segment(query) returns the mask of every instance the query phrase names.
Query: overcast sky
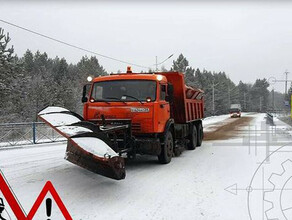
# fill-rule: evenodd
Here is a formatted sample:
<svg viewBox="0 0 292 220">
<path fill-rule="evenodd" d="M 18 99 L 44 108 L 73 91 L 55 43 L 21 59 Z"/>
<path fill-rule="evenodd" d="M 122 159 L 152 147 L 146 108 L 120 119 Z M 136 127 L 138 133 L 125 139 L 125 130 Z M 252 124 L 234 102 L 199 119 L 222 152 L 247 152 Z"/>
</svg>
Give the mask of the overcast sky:
<svg viewBox="0 0 292 220">
<path fill-rule="evenodd" d="M 117 1 L 108 3 L 104 2 L 95 3 L 90 1 L 81 2 L 52 2 L 38 3 L 34 1 L 28 3 L 0 1 L 0 18 L 16 24 L 84 48 L 103 54 L 142 65 L 154 67 L 156 55 L 160 62 L 174 52 L 174 59 L 182 52 L 189 60 L 191 67 L 216 71 L 225 71 L 233 81 L 237 83 L 241 80 L 245 82 L 253 82 L 257 78 L 268 78 L 272 76 L 283 80 L 285 69 L 292 71 L 292 4 L 284 1 L 263 3 L 257 2 L 236 3 L 213 1 L 208 3 L 198 2 L 156 2 L 152 1 L 140 3 Z M 48 40 L 0 22 L 0 26 L 10 33 L 16 53 L 20 56 L 28 49 L 35 51 L 47 52 L 50 57 L 65 57 L 68 62 L 77 63 L 84 54 L 90 56 L 91 54 Z M 126 70 L 126 64 L 98 57 L 101 64 L 110 72 L 115 72 L 119 70 Z M 284 83 L 274 84 L 274 88 L 284 93 Z M 172 59 L 165 63 L 166 69 L 171 67 Z M 133 71 L 141 71 L 141 68 L 133 67 Z M 288 78 L 292 79 L 292 72 Z"/>
</svg>

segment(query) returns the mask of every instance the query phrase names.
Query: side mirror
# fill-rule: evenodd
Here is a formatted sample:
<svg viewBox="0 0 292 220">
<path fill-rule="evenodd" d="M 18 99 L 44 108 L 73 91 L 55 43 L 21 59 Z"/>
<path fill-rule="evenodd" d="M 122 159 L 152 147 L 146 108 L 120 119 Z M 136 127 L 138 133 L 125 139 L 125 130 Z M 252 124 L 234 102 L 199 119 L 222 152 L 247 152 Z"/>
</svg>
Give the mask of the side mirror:
<svg viewBox="0 0 292 220">
<path fill-rule="evenodd" d="M 84 103 L 88 101 L 88 95 L 91 85 L 92 84 L 87 84 L 83 86 L 82 99 L 81 98 L 82 103 Z"/>
<path fill-rule="evenodd" d="M 88 101 L 88 98 L 83 96 L 81 101 L 83 102 L 81 103 L 84 103 Z"/>
<path fill-rule="evenodd" d="M 169 95 L 172 94 L 173 94 L 174 89 L 172 84 L 168 83 L 167 92 Z"/>
<path fill-rule="evenodd" d="M 167 90 L 167 94 L 168 94 L 165 99 L 167 102 L 173 102 L 174 96 L 173 95 L 174 89 L 172 84 L 168 83 Z"/>
</svg>

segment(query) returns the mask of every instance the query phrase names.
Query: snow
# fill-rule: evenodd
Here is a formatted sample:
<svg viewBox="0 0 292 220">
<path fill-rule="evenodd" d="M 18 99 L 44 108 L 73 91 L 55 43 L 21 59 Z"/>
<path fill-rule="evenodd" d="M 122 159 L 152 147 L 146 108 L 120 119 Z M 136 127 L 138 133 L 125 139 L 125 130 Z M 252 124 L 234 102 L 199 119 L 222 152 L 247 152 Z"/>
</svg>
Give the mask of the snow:
<svg viewBox="0 0 292 220">
<path fill-rule="evenodd" d="M 58 131 L 59 130 L 67 136 L 71 136 L 79 134 L 89 132 L 93 132 L 90 129 L 78 126 L 69 126 L 72 124 L 80 121 L 81 120 L 72 115 L 64 113 L 54 113 L 56 112 L 69 111 L 65 109 L 60 107 L 48 107 L 39 113 L 44 120 L 48 122 L 52 125 L 57 127 Z M 91 137 L 79 137 L 77 138 L 72 138 L 72 140 L 82 148 L 90 153 L 91 153 L 100 157 L 105 157 L 105 155 L 112 157 L 119 155 L 113 150 L 103 141 L 97 138 Z"/>
<path fill-rule="evenodd" d="M 204 128 L 208 126 L 208 125 L 212 125 L 218 122 L 220 122 L 231 117 L 230 116 L 229 114 L 225 114 L 225 115 L 216 116 L 212 116 L 204 118 L 203 121 L 203 126 Z"/>
<path fill-rule="evenodd" d="M 71 136 L 84 133 L 91 132 L 93 131 L 91 130 L 90 129 L 78 126 L 61 126 L 57 128 L 59 129 L 57 130 L 59 130 L 68 136 Z"/>
<path fill-rule="evenodd" d="M 259 165 L 267 156 L 267 128 L 264 118 L 266 114 L 248 114 L 249 117 L 255 117 L 250 123 L 252 136 L 247 139 L 248 127 L 241 127 L 242 135 L 234 139 L 215 141 L 204 141 L 202 146 L 193 151 L 184 151 L 181 156 L 173 158 L 170 164 L 162 165 L 157 162 L 157 157 L 145 156 L 138 156 L 137 160 L 126 162 L 126 169 L 127 175 L 125 180 L 118 181 L 97 175 L 70 163 L 63 159 L 66 148 L 66 143 L 59 143 L 24 146 L 16 149 L 0 150 L 0 167 L 27 213 L 30 209 L 46 181 L 51 180 L 67 208 L 74 219 L 125 219 L 129 220 L 144 219 L 188 219 L 205 220 L 266 219 L 262 208 L 268 209 L 269 204 L 264 203 L 262 190 L 253 190 L 249 199 L 247 189 L 253 178 L 252 188 L 261 189 L 262 185 L 261 181 L 262 176 L 255 173 L 265 171 L 263 176 L 267 179 L 274 173 L 282 173 L 281 163 L 287 157 L 292 158 L 290 152 L 278 154 L 276 159 L 271 158 L 270 162 L 263 164 L 264 169 Z M 269 145 L 271 153 L 285 142 L 291 142 L 291 138 L 280 134 L 276 136 L 270 134 L 270 139 L 275 139 L 278 146 L 273 142 Z M 230 122 L 228 116 L 217 116 L 204 121 L 204 126 Z M 34 219 L 47 219 L 43 203 L 41 209 Z M 52 215 L 51 219 L 62 219 L 57 208 L 53 205 Z M 268 180 L 264 184 L 270 188 Z M 226 189 L 234 193 L 227 192 Z"/>
<path fill-rule="evenodd" d="M 74 116 L 69 114 L 57 113 L 50 113 L 52 114 L 47 114 L 41 115 L 42 118 L 54 126 L 57 126 L 70 125 L 74 123 L 80 122 L 81 120 Z"/>
<path fill-rule="evenodd" d="M 44 109 L 40 112 L 39 111 L 39 115 L 50 113 L 55 112 L 61 112 L 65 111 L 69 112 L 70 111 L 66 109 L 61 107 L 50 106 Z"/>
<path fill-rule="evenodd" d="M 212 116 L 204 118 L 202 122 L 203 124 L 204 131 L 213 131 L 214 129 L 214 125 L 217 125 L 219 123 L 220 125 L 224 125 L 224 124 L 232 122 L 234 119 L 230 117 L 230 114 L 223 114 L 225 115 L 213 116 Z M 242 112 L 242 117 L 246 116 L 249 114 L 247 113 Z"/>
<path fill-rule="evenodd" d="M 76 117 L 70 114 L 64 113 L 59 113 L 62 112 L 68 112 L 70 111 L 66 109 L 61 107 L 49 106 L 41 111 L 38 115 L 40 116 L 52 125 L 55 126 L 72 125 L 70 124 L 76 123 L 82 121 Z M 74 131 L 77 132 L 78 132 L 78 128 L 76 127 L 67 128 L 63 127 L 62 129 L 67 132 L 69 133 Z M 81 130 L 79 131 L 83 131 L 85 130 Z"/>
<path fill-rule="evenodd" d="M 118 156 L 118 154 L 113 150 L 103 141 L 97 138 L 91 137 L 80 137 L 78 138 L 72 138 L 72 140 L 80 146 L 80 147 L 89 152 L 100 157 L 104 157 L 106 155 L 113 157 L 114 156 Z"/>
</svg>

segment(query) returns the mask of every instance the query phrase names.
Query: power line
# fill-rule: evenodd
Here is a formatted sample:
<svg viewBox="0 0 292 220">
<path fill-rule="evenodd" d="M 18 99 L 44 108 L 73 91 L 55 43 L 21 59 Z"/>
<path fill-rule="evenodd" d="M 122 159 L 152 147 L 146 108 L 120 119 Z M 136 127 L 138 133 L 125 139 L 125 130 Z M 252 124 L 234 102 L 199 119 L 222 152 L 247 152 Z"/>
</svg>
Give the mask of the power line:
<svg viewBox="0 0 292 220">
<path fill-rule="evenodd" d="M 174 54 L 171 54 L 171 55 L 161 62 L 159 63 L 158 64 L 156 60 L 156 64 L 152 64 L 155 65 L 161 65 L 162 64 L 172 57 Z M 156 56 L 156 58 L 157 58 L 157 57 Z"/>
<path fill-rule="evenodd" d="M 89 50 L 66 42 L 49 36 L 29 29 L 1 19 L 0 20 L 0 21 L 11 26 L 18 28 L 31 33 L 45 38 L 51 40 L 68 46 L 73 48 L 81 50 L 86 52 L 91 53 L 98 56 L 105 58 L 122 63 L 127 64 L 138 67 L 143 68 L 149 69 L 149 67 L 141 65 L 126 61 L 115 58 L 105 55 Z"/>
</svg>

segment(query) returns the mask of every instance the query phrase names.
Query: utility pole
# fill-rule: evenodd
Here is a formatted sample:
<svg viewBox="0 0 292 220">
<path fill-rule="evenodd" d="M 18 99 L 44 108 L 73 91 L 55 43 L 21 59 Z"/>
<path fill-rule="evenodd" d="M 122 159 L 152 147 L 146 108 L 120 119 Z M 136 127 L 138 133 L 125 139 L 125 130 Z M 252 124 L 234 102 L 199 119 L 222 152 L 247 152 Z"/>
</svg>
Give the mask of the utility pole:
<svg viewBox="0 0 292 220">
<path fill-rule="evenodd" d="M 290 102 L 288 101 L 289 99 L 287 89 L 288 89 L 287 86 L 288 82 L 292 82 L 292 80 L 288 80 L 288 76 L 289 72 L 287 70 L 284 72 L 285 76 L 285 80 L 278 80 L 274 77 L 270 77 L 268 81 L 271 80 L 272 85 L 273 84 L 277 82 L 285 82 L 285 92 L 284 97 L 285 105 L 289 104 L 286 102 Z M 291 119 L 292 117 L 292 110 L 291 111 Z M 274 108 L 274 104 L 273 102 L 273 106 Z M 292 104 L 290 105 L 292 106 Z M 292 109 L 292 107 L 290 108 Z M 274 100 L 273 101 L 274 103 Z"/>
<path fill-rule="evenodd" d="M 229 105 L 230 108 L 231 104 L 231 96 L 230 91 L 231 93 L 230 89 L 230 85 L 228 83 L 228 93 Z"/>
<path fill-rule="evenodd" d="M 215 112 L 215 99 L 214 101 L 215 97 L 215 85 L 213 80 L 212 89 L 212 111 L 213 115 Z"/>
<path fill-rule="evenodd" d="M 285 95 L 287 95 L 287 88 L 288 76 L 289 72 L 286 70 L 284 74 L 286 75 L 285 78 Z"/>
<path fill-rule="evenodd" d="M 162 64 L 172 57 L 174 54 L 171 54 L 171 55 L 166 58 L 166 59 L 159 63 L 158 64 L 158 59 L 156 55 L 155 59 L 156 61 L 154 65 L 156 66 L 156 72 L 158 72 L 158 65 L 161 65 Z"/>
<path fill-rule="evenodd" d="M 245 112 L 247 110 L 246 101 L 246 92 L 244 92 L 244 106 Z"/>
<path fill-rule="evenodd" d="M 264 97 L 260 96 L 260 112 L 262 112 L 262 98 Z"/>
<path fill-rule="evenodd" d="M 289 72 L 287 70 L 284 72 L 285 76 L 285 80 L 278 80 L 274 77 L 270 77 L 268 80 L 271 85 L 276 83 L 277 82 L 285 82 L 285 89 L 284 93 L 285 91 L 285 97 L 287 94 L 287 86 L 288 82 L 292 82 L 292 80 L 288 80 L 288 76 Z"/>
<path fill-rule="evenodd" d="M 212 113 L 214 116 L 215 112 L 215 86 L 219 84 L 220 83 L 215 84 L 215 81 L 213 81 L 212 88 Z"/>
<path fill-rule="evenodd" d="M 287 95 L 287 88 L 288 76 L 289 72 L 286 70 L 284 74 L 286 75 L 285 80 L 285 99 Z"/>
<path fill-rule="evenodd" d="M 274 113 L 275 102 L 274 99 L 274 87 L 272 90 L 272 109 Z"/>
</svg>

